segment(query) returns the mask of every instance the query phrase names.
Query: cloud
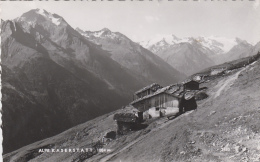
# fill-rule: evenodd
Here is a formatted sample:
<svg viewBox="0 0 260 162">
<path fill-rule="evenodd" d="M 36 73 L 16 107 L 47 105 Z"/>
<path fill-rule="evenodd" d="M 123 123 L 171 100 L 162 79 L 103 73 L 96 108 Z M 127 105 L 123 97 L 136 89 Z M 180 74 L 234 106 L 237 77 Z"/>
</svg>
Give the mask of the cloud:
<svg viewBox="0 0 260 162">
<path fill-rule="evenodd" d="M 159 18 L 156 16 L 145 16 L 145 20 L 149 23 L 151 23 L 155 21 L 159 21 Z"/>
</svg>

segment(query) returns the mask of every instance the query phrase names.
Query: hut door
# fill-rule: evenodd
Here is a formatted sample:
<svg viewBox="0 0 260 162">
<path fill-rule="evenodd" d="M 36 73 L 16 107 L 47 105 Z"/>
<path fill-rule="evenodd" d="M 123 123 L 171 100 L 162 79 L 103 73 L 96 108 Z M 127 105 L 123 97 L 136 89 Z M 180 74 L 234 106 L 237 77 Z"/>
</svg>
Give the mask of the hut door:
<svg viewBox="0 0 260 162">
<path fill-rule="evenodd" d="M 143 112 L 138 112 L 138 118 L 141 123 L 143 120 Z"/>
<path fill-rule="evenodd" d="M 160 113 L 160 117 L 163 117 L 163 114 L 161 110 Z"/>
</svg>

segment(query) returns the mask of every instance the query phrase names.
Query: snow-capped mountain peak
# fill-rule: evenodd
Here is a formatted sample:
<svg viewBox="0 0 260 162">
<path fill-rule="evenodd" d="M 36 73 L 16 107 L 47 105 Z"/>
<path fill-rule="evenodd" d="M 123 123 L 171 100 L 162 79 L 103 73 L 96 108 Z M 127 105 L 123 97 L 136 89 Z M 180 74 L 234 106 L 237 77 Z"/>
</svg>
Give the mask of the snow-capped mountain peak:
<svg viewBox="0 0 260 162">
<path fill-rule="evenodd" d="M 173 35 L 164 36 L 163 39 L 164 40 L 169 44 L 174 44 L 180 41 L 181 39 L 172 34 Z"/>
<path fill-rule="evenodd" d="M 37 20 L 37 22 L 49 21 L 53 24 L 57 26 L 64 24 L 67 24 L 62 17 L 56 14 L 53 14 L 43 9 L 33 9 L 28 12 L 24 13 L 21 17 L 15 19 L 18 21 L 25 21 L 29 23 L 30 24 L 35 24 Z"/>
<path fill-rule="evenodd" d="M 107 28 L 103 28 L 101 31 L 107 32 L 111 32 L 112 31 Z"/>
<path fill-rule="evenodd" d="M 45 11 L 47 10 L 41 9 L 36 9 L 36 12 L 41 15 L 51 20 L 52 23 L 58 26 L 58 24 L 59 26 L 62 20 L 62 18 L 61 17 L 54 14 L 50 14 L 52 13 Z"/>
<path fill-rule="evenodd" d="M 159 35 L 152 39 L 148 41 L 143 41 L 138 44 L 142 45 L 144 48 L 148 48 L 156 44 L 158 45 L 162 45 L 162 43 L 169 45 L 172 45 L 180 42 L 182 40 L 176 36 L 172 34 L 170 35 Z"/>
<path fill-rule="evenodd" d="M 203 36 L 195 37 L 189 37 L 179 38 L 174 35 L 165 35 L 161 36 L 156 36 L 152 39 L 147 41 L 143 41 L 138 44 L 142 45 L 145 48 L 152 50 L 152 52 L 156 52 L 161 50 L 157 48 L 161 47 L 163 48 L 165 47 L 162 47 L 163 43 L 158 43 L 163 41 L 167 42 L 166 46 L 182 43 L 186 43 L 193 44 L 195 43 L 202 46 L 203 48 L 207 48 L 217 54 L 222 54 L 227 52 L 232 49 L 231 48 L 240 43 L 247 44 L 248 44 L 247 41 L 238 38 L 232 39 L 222 37 L 212 36 L 207 37 Z"/>
<path fill-rule="evenodd" d="M 36 9 L 36 11 L 39 15 L 40 14 L 44 16 L 48 16 L 50 13 L 49 14 L 46 10 L 42 9 Z"/>
<path fill-rule="evenodd" d="M 94 31 L 93 36 L 98 37 L 99 37 L 106 31 L 101 30 L 96 32 L 95 33 Z"/>
<path fill-rule="evenodd" d="M 155 45 L 162 46 L 169 45 L 169 43 L 164 39 L 162 40 Z"/>
</svg>

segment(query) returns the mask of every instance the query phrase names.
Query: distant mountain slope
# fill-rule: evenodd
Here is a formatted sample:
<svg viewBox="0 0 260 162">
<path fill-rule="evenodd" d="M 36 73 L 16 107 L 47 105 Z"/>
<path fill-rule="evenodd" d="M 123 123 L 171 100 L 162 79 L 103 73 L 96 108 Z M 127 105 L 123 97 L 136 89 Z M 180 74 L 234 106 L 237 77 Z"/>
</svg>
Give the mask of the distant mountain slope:
<svg viewBox="0 0 260 162">
<path fill-rule="evenodd" d="M 106 161 L 118 161 L 122 160 L 127 161 L 195 161 L 241 161 L 241 159 L 248 161 L 258 161 L 260 157 L 259 141 L 260 137 L 259 131 L 260 127 L 260 115 L 259 104 L 260 92 L 255 90 L 260 89 L 260 67 L 259 55 L 247 59 L 257 59 L 257 60 L 243 67 L 245 59 L 235 61 L 237 66 L 227 73 L 218 75 L 210 78 L 205 82 L 200 84 L 200 87 L 206 87 L 205 92 L 210 96 L 203 100 L 197 102 L 198 106 L 197 110 L 184 113 L 173 120 L 169 120 L 162 118 L 152 121 L 147 128 L 140 130 L 131 132 L 126 135 L 118 136 L 116 140 L 112 140 L 103 147 L 112 151 L 105 153 L 99 153 L 86 159 L 88 154 L 79 152 L 73 153 L 53 153 L 47 152 L 39 153 L 38 149 L 54 149 L 55 151 L 68 148 L 89 148 L 96 141 L 102 138 L 107 132 L 117 129 L 113 119 L 114 113 L 131 112 L 133 108 L 129 107 L 112 112 L 72 128 L 54 137 L 40 141 L 22 148 L 11 153 L 4 155 L 4 160 L 9 161 L 44 161 Z"/>
<path fill-rule="evenodd" d="M 141 44 L 145 47 L 153 52 L 164 60 L 168 63 L 173 67 L 187 75 L 190 75 L 203 69 L 210 66 L 214 65 L 214 61 L 209 57 L 215 53 L 208 48 L 203 46 L 202 45 L 198 40 L 197 40 L 193 38 L 181 39 L 177 38 L 177 37 L 173 35 L 163 38 L 161 39 L 163 40 L 155 41 L 153 40 L 147 43 L 143 42 Z M 222 50 L 220 49 L 214 49 L 217 50 Z"/>
<path fill-rule="evenodd" d="M 254 55 L 249 52 L 249 51 L 253 50 L 253 46 L 247 42 L 243 40 L 237 38 L 236 40 L 237 44 L 234 46 L 226 53 L 221 57 L 217 58 L 217 63 L 221 63 L 230 61 L 238 59 L 252 55 Z"/>
<path fill-rule="evenodd" d="M 188 75 L 190 75 L 203 69 L 210 66 L 214 65 L 214 61 L 210 59 L 208 55 L 212 53 L 212 52 L 207 49 L 202 48 L 198 43 L 194 41 L 192 44 L 188 43 L 181 43 L 176 45 L 172 45 L 169 47 L 159 52 L 157 52 L 157 55 L 161 57 L 171 65 L 177 69 L 178 70 L 183 72 Z"/>
<path fill-rule="evenodd" d="M 183 38 L 179 38 L 173 35 L 168 35 L 153 39 L 149 41 L 139 42 L 142 46 L 150 50 L 167 62 L 173 67 L 180 71 L 186 73 L 184 74 L 190 75 L 208 67 L 218 64 L 248 56 L 248 51 L 252 49 L 252 45 L 243 40 L 238 38 L 234 39 L 228 39 L 220 37 L 200 37 L 192 38 L 194 37 Z"/>
<path fill-rule="evenodd" d="M 93 31 L 95 32 L 88 31 L 84 31 L 78 28 L 76 30 L 80 33 L 87 39 L 97 44 L 101 45 L 103 49 L 109 51 L 111 54 L 111 58 L 117 62 L 124 67 L 125 67 L 131 71 L 137 76 L 135 77 L 142 80 L 146 83 L 157 82 L 163 85 L 167 85 L 180 80 L 184 78 L 185 76 L 173 68 L 165 62 L 160 58 L 148 50 L 143 48 L 138 44 L 132 41 L 124 35 L 118 32 L 111 32 L 109 29 L 105 28 L 99 31 Z"/>
</svg>

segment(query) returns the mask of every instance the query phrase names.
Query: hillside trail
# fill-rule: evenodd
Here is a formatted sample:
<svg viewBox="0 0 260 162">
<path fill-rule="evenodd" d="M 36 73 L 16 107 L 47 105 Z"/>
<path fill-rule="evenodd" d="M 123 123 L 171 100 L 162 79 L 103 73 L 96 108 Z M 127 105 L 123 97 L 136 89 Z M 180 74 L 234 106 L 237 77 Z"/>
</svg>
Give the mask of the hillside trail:
<svg viewBox="0 0 260 162">
<path fill-rule="evenodd" d="M 238 77 L 240 73 L 246 70 L 251 66 L 249 65 L 253 65 L 254 63 L 247 65 L 246 67 L 240 70 L 234 74 L 230 76 L 226 79 L 219 82 L 218 83 L 215 87 L 217 89 L 218 89 L 214 96 L 214 98 L 216 98 L 226 89 L 230 88 L 234 82 Z"/>
<path fill-rule="evenodd" d="M 194 110 L 187 112 L 175 118 L 176 119 L 166 121 L 159 126 L 153 129 L 148 133 L 134 140 L 125 146 L 121 149 L 119 149 L 115 152 L 106 156 L 101 159 L 100 158 L 100 162 L 105 162 L 110 160 L 108 159 L 110 159 L 119 153 L 127 149 L 135 144 L 148 136 L 153 133 L 160 130 L 166 126 L 176 121 L 176 120 L 188 115 L 192 113 Z"/>
</svg>

